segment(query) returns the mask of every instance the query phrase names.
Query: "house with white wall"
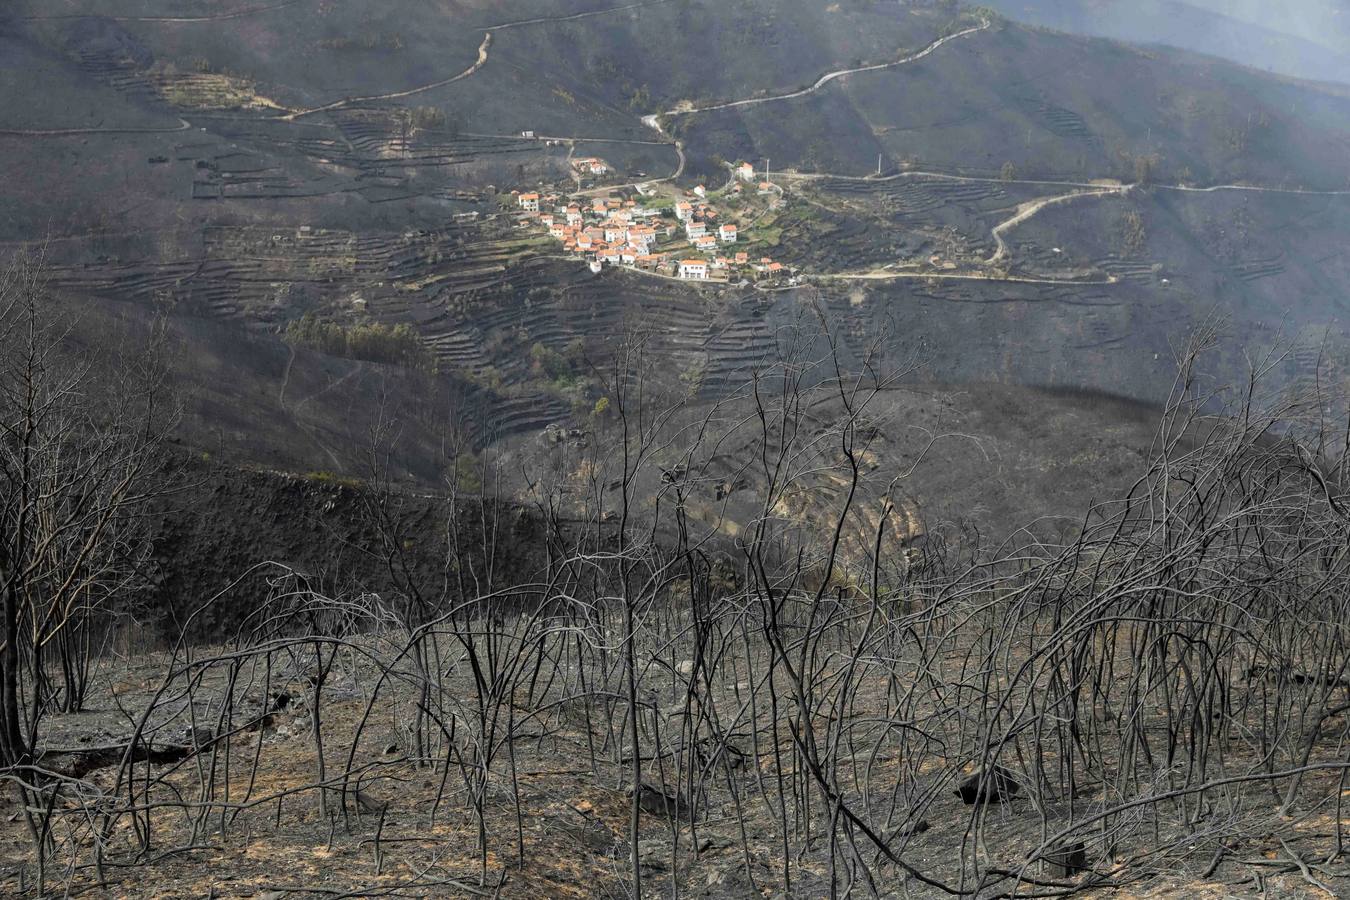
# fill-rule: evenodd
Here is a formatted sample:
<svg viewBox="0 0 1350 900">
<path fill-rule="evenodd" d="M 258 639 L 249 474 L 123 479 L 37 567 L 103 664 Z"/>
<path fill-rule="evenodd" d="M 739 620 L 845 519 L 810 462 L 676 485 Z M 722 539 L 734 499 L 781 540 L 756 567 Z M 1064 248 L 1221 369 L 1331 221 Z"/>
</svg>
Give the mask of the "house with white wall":
<svg viewBox="0 0 1350 900">
<path fill-rule="evenodd" d="M 706 260 L 700 259 L 687 259 L 679 261 L 679 278 L 689 280 L 708 280 L 709 266 Z"/>
</svg>

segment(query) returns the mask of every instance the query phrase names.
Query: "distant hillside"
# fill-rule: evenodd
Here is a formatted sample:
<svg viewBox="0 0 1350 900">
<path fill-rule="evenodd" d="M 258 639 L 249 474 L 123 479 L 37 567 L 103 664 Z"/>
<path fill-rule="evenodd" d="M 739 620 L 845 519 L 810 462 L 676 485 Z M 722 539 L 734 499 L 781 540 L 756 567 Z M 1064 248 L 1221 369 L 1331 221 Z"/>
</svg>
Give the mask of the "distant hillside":
<svg viewBox="0 0 1350 900">
<path fill-rule="evenodd" d="M 879 153 L 886 167 L 910 160 L 920 168 L 994 175 L 1008 162 L 1025 178 L 1112 177 L 1135 180 L 1142 160 L 1155 180 L 1201 184 L 1241 182 L 1343 189 L 1350 181 L 1345 149 L 1350 145 L 1350 97 L 1290 84 L 1229 63 L 1004 24 L 947 45 L 926 58 L 896 69 L 861 73 L 834 81 L 819 91 L 793 100 L 672 117 L 672 128 L 706 156 L 771 158 L 773 167 L 860 175 L 875 170 Z"/>
<path fill-rule="evenodd" d="M 1350 7 L 1341 0 L 1295 0 L 1273 4 L 1256 0 L 1040 0 L 992 0 L 988 5 L 1012 19 L 1063 31 L 1114 38 L 1142 44 L 1166 45 L 1220 57 L 1256 68 L 1300 78 L 1350 83 Z"/>
<path fill-rule="evenodd" d="M 1350 348 L 1343 306 L 1350 282 L 1342 257 L 1350 196 L 1350 179 L 1350 97 L 1344 89 L 1294 81 L 1210 57 L 1028 27 L 946 3 L 801 0 L 599 0 L 358 4 L 320 0 L 198 2 L 194 0 L 19 0 L 0 18 L 0 175 L 7 185 L 0 251 L 43 248 L 55 290 L 100 315 L 116 309 L 139 321 L 161 309 L 184 344 L 182 378 L 195 395 L 184 430 L 192 445 L 278 469 L 350 471 L 382 402 L 407 411 L 408 476 L 434 481 L 445 423 L 476 418 L 475 445 L 514 440 L 589 412 L 599 395 L 580 364 L 561 374 L 537 363 L 543 356 L 596 359 L 615 335 L 645 327 L 670 379 L 712 401 L 775 359 L 777 329 L 819 311 L 859 366 L 871 338 L 896 360 L 922 348 L 928 382 L 1094 389 L 1156 404 L 1171 387 L 1170 347 L 1197 322 L 1219 314 L 1229 325 L 1212 371 L 1225 380 L 1243 377 L 1242 347 L 1288 336 Z M 772 168 L 787 198 L 755 224 L 756 249 L 804 274 L 799 286 L 703 288 L 611 269 L 596 275 L 515 216 L 512 189 L 593 190 L 654 180 L 673 192 L 704 182 L 716 194 L 737 158 Z M 437 374 L 287 347 L 279 335 L 304 315 L 347 327 L 403 325 L 414 330 Z M 616 174 L 594 185 L 574 182 L 569 158 L 605 157 Z M 1304 347 L 1285 373 L 1290 384 L 1309 378 L 1320 356 Z M 963 273 L 938 270 L 944 255 L 962 257 Z"/>
</svg>

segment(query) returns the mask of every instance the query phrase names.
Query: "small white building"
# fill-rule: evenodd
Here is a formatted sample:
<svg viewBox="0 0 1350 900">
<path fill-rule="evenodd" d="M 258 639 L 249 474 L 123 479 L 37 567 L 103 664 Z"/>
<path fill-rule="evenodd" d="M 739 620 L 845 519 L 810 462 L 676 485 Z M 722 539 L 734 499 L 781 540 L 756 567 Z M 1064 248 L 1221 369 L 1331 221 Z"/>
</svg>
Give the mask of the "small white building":
<svg viewBox="0 0 1350 900">
<path fill-rule="evenodd" d="M 717 245 L 717 239 L 712 235 L 706 234 L 693 240 L 693 244 L 698 250 L 705 251 L 713 250 Z"/>
<path fill-rule="evenodd" d="M 723 223 L 718 230 L 718 239 L 724 243 L 736 243 L 738 239 L 738 229 L 736 225 L 731 223 Z"/>
<path fill-rule="evenodd" d="M 603 263 L 598 259 L 593 259 L 589 261 L 589 267 L 590 271 L 597 274 L 601 272 L 603 268 Z"/>
<path fill-rule="evenodd" d="M 615 223 L 609 223 L 604 226 L 604 240 L 608 243 L 612 244 L 625 242 L 628 238 L 628 230 L 627 226 Z"/>
<path fill-rule="evenodd" d="M 679 262 L 679 278 L 689 280 L 707 280 L 709 273 L 709 266 L 706 260 L 698 259 L 686 259 Z"/>
<path fill-rule="evenodd" d="M 706 187 L 700 184 L 694 188 L 693 193 L 700 198 L 706 198 L 707 194 Z"/>
<path fill-rule="evenodd" d="M 688 220 L 685 225 L 686 237 L 692 240 L 703 236 L 707 234 L 707 224 L 699 220 Z"/>
<path fill-rule="evenodd" d="M 736 177 L 742 181 L 751 182 L 755 180 L 756 174 L 753 166 L 748 162 L 744 162 L 735 168 Z"/>
<path fill-rule="evenodd" d="M 675 214 L 677 219 L 681 221 L 685 221 L 689 219 L 693 216 L 693 205 L 686 201 L 680 201 L 675 204 Z"/>
<path fill-rule="evenodd" d="M 521 132 L 521 137 L 525 139 L 535 139 L 535 132 L 532 130 L 525 130 Z"/>
<path fill-rule="evenodd" d="M 518 203 L 521 209 L 527 212 L 538 212 L 540 196 L 538 193 L 521 193 L 518 198 Z"/>
</svg>

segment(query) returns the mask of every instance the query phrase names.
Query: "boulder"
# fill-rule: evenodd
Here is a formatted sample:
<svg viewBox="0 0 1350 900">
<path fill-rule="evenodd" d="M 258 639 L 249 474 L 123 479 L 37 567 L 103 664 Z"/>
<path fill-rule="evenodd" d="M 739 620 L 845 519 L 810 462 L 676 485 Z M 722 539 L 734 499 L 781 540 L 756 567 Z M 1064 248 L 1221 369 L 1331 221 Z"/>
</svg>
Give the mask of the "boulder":
<svg viewBox="0 0 1350 900">
<path fill-rule="evenodd" d="M 1001 766 L 994 766 L 988 769 L 980 769 L 963 779 L 959 784 L 955 792 L 965 805 L 974 805 L 978 803 L 999 803 L 1006 802 L 1019 794 L 1021 788 L 1012 773 Z"/>
</svg>

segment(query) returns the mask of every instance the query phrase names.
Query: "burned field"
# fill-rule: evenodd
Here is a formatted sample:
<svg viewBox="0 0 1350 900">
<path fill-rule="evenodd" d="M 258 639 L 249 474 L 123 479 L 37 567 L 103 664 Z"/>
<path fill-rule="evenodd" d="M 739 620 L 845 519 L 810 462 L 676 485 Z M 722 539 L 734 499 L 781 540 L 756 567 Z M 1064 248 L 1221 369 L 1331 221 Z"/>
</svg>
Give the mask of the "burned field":
<svg viewBox="0 0 1350 900">
<path fill-rule="evenodd" d="M 990 547 L 957 532 L 922 532 L 891 473 L 870 463 L 885 446 L 876 424 L 886 393 L 851 380 L 796 387 L 789 366 L 734 443 L 706 406 L 627 420 L 644 376 L 630 371 L 614 394 L 617 420 L 578 451 L 575 467 L 537 474 L 531 504 L 499 508 L 484 489 L 491 467 L 461 470 L 448 497 L 410 496 L 383 477 L 341 488 L 351 515 L 362 516 L 364 577 L 261 561 L 162 624 L 167 651 L 109 607 L 66 611 L 19 698 L 31 749 L 10 765 L 8 884 L 24 892 L 152 896 L 617 896 L 639 891 L 700 895 L 1057 896 L 1176 891 L 1333 894 L 1347 883 L 1342 854 L 1350 682 L 1346 643 L 1347 522 L 1337 484 L 1347 461 L 1321 467 L 1301 441 L 1271 435 L 1286 406 L 1213 417 L 1204 397 L 1182 390 L 1167 408 L 1133 489 L 1090 508 L 1064 538 Z M 509 540 L 536 547 L 529 569 L 505 568 Z M 188 640 L 197 622 L 215 619 L 225 640 Z M 729 479 L 727 451 L 747 462 Z"/>
</svg>

